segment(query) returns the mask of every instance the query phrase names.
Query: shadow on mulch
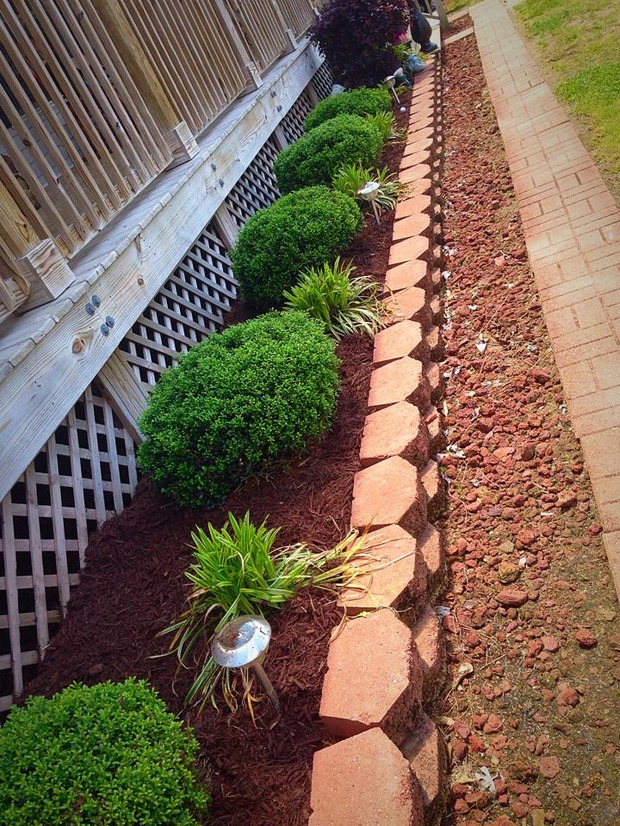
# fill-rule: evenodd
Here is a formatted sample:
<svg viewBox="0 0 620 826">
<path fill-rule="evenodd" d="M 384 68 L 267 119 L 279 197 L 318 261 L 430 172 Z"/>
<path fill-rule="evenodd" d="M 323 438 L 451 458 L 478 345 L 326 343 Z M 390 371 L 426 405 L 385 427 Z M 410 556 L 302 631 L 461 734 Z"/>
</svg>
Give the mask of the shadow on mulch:
<svg viewBox="0 0 620 826">
<path fill-rule="evenodd" d="M 317 715 L 331 629 L 343 618 L 332 593 L 313 589 L 300 593 L 284 610 L 271 616 L 273 636 L 266 667 L 281 700 L 282 714 L 278 720 L 267 702 L 258 703 L 256 728 L 245 709 L 232 716 L 207 707 L 201 712 L 183 710 L 183 698 L 191 683 L 193 672 L 176 673 L 175 657 L 152 658 L 167 651 L 168 640 L 157 635 L 183 611 L 186 592 L 185 572 L 191 560 L 190 533 L 196 525 L 223 525 L 229 510 L 239 517 L 249 510 L 256 525 L 266 518 L 270 527 L 280 526 L 279 545 L 303 541 L 323 548 L 335 545 L 348 531 L 354 474 L 358 469 L 360 439 L 366 412 L 372 360 L 372 341 L 351 335 L 337 346 L 341 365 L 341 387 L 335 423 L 328 435 L 304 455 L 272 467 L 269 473 L 249 479 L 229 497 L 223 508 L 212 510 L 176 510 L 147 479 L 142 479 L 133 502 L 123 513 L 109 520 L 91 538 L 81 583 L 71 597 L 68 615 L 49 647 L 38 675 L 28 686 L 28 693 L 52 694 L 76 680 L 91 684 L 108 679 L 121 680 L 131 675 L 149 680 L 172 710 L 194 726 L 214 799 L 208 822 L 230 826 L 291 826 L 307 822 L 309 814 L 310 775 L 314 751 L 331 742 Z M 353 257 L 360 275 L 370 273 L 383 280 L 391 242 L 393 216 L 384 216 L 381 227 L 368 215 L 365 227 L 345 257 Z M 380 163 L 396 172 L 405 144 L 387 146 Z M 406 127 L 407 114 L 396 112 L 400 127 Z"/>
</svg>

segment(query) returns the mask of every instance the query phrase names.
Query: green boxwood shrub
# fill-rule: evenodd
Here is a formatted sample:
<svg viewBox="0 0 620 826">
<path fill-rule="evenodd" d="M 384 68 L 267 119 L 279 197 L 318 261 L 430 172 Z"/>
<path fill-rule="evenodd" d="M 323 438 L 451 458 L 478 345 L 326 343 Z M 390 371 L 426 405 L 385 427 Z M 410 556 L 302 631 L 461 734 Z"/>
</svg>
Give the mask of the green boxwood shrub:
<svg viewBox="0 0 620 826">
<path fill-rule="evenodd" d="M 282 303 L 283 292 L 294 285 L 301 271 L 334 260 L 339 253 L 345 250 L 362 224 L 362 212 L 352 198 L 323 186 L 302 189 L 280 198 L 274 204 L 252 216 L 240 231 L 236 245 L 231 254 L 235 274 L 244 297 L 260 305 L 274 306 Z"/>
<path fill-rule="evenodd" d="M 150 474 L 163 492 L 171 496 L 183 507 L 219 504 L 240 481 L 272 459 L 282 454 L 303 449 L 309 440 L 323 434 L 330 424 L 335 406 L 338 384 L 338 365 L 333 342 L 323 331 L 321 325 L 301 312 L 272 312 L 210 336 L 181 357 L 178 365 L 165 372 L 150 396 L 148 406 L 139 423 L 146 440 L 140 447 L 138 456 L 141 467 Z"/>
<path fill-rule="evenodd" d="M 293 144 L 282 151 L 274 163 L 274 170 L 280 191 L 285 194 L 304 187 L 322 184 L 328 184 L 341 167 L 358 163 L 371 166 L 376 160 L 383 143 L 381 132 L 373 123 L 357 115 L 342 114 L 330 119 L 308 132 Z"/>
<path fill-rule="evenodd" d="M 0 733 L 0 825 L 5 826 L 86 826 L 198 826 L 202 821 L 209 798 L 197 781 L 192 764 L 199 747 L 194 738 L 170 712 L 146 682 L 131 679 L 119 684 L 108 682 L 90 687 L 74 684 L 49 699 L 38 696 L 28 701 L 25 707 L 12 709 Z"/>
<path fill-rule="evenodd" d="M 342 114 L 352 114 L 360 116 L 373 115 L 385 112 L 390 112 L 392 105 L 390 93 L 387 88 L 373 88 L 363 87 L 354 90 L 330 96 L 319 102 L 305 120 L 305 132 L 309 131 L 326 121 Z"/>
</svg>

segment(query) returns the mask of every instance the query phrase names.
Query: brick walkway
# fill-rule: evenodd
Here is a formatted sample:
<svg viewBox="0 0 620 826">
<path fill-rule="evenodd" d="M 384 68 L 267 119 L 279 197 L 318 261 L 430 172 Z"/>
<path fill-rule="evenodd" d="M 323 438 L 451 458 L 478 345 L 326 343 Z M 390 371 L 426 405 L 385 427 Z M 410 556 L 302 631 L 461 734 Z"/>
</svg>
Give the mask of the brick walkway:
<svg viewBox="0 0 620 826">
<path fill-rule="evenodd" d="M 507 153 L 525 233 L 528 251 L 575 433 L 581 442 L 604 532 L 603 536 L 617 592 L 620 596 L 620 210 L 570 121 L 530 56 L 504 6 L 497 0 L 485 0 L 470 11 L 490 93 Z"/>
</svg>

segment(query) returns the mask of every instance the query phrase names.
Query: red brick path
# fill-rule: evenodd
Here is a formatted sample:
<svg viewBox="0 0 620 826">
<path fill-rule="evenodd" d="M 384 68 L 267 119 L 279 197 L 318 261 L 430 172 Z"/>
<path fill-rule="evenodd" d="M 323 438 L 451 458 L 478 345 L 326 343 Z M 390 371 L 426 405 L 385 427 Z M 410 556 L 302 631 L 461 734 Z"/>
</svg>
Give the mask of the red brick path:
<svg viewBox="0 0 620 826">
<path fill-rule="evenodd" d="M 604 532 L 604 540 L 617 592 L 620 596 L 620 210 L 574 128 L 539 71 L 500 0 L 485 0 L 470 11 L 489 89 L 504 142 L 521 213 L 531 265 L 533 269 L 575 433 L 580 438 Z"/>
</svg>

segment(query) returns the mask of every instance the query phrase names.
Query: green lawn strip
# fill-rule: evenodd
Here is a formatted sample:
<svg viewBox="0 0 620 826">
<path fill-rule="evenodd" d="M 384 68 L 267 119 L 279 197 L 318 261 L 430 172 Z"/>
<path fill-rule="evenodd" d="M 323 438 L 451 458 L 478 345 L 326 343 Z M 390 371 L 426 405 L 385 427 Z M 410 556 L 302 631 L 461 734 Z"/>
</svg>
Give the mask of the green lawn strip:
<svg viewBox="0 0 620 826">
<path fill-rule="evenodd" d="M 526 38 L 533 45 L 542 68 L 559 99 L 564 102 L 576 121 L 582 138 L 591 151 L 615 196 L 620 202 L 620 49 L 620 0 L 531 0 L 524 0 L 514 8 Z"/>
</svg>

